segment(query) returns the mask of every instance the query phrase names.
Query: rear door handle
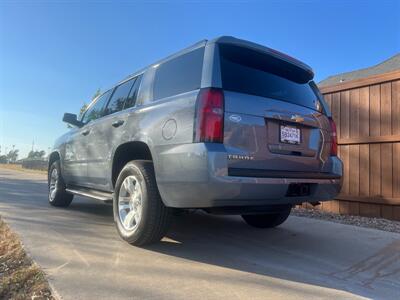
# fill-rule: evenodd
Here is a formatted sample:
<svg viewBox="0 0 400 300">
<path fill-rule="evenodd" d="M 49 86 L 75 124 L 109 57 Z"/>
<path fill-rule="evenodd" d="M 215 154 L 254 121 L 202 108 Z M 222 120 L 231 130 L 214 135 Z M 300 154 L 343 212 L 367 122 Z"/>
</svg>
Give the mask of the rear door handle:
<svg viewBox="0 0 400 300">
<path fill-rule="evenodd" d="M 118 121 L 114 121 L 112 124 L 113 127 L 118 127 L 124 124 L 124 120 L 116 120 Z"/>
<path fill-rule="evenodd" d="M 90 133 L 90 129 L 87 129 L 83 131 L 82 132 L 81 134 L 85 136 L 86 136 Z"/>
</svg>

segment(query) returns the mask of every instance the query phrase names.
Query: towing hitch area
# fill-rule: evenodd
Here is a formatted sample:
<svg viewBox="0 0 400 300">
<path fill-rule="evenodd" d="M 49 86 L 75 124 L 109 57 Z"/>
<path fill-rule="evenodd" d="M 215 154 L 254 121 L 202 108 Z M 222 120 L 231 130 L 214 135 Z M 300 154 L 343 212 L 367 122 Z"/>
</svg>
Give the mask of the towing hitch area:
<svg viewBox="0 0 400 300">
<path fill-rule="evenodd" d="M 309 196 L 311 192 L 311 184 L 309 183 L 290 183 L 286 195 L 288 197 L 298 197 Z"/>
</svg>

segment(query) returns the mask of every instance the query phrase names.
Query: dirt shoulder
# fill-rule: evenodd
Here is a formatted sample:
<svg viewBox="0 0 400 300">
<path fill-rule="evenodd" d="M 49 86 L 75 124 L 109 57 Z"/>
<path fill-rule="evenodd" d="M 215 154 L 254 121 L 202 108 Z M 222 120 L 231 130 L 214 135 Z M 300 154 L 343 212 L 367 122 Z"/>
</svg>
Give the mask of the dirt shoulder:
<svg viewBox="0 0 400 300">
<path fill-rule="evenodd" d="M 6 169 L 19 171 L 31 173 L 43 174 L 47 174 L 47 171 L 45 170 L 39 170 L 23 168 L 20 164 L 0 164 L 0 168 Z"/>
<path fill-rule="evenodd" d="M 7 224 L 2 220 L 0 218 L 0 299 L 55 299 L 52 294 L 51 290 L 44 274 L 26 253 L 17 235 L 11 231 Z"/>
</svg>

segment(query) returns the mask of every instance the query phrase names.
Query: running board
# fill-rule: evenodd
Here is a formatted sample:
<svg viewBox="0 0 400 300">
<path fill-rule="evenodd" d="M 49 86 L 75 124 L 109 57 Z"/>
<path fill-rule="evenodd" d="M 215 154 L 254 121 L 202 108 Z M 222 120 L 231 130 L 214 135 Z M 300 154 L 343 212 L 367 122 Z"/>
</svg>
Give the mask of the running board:
<svg viewBox="0 0 400 300">
<path fill-rule="evenodd" d="M 108 203 L 112 203 L 113 199 L 113 194 L 111 193 L 100 191 L 90 189 L 73 187 L 75 188 L 66 188 L 66 191 L 72 194 L 91 198 L 99 200 Z"/>
</svg>

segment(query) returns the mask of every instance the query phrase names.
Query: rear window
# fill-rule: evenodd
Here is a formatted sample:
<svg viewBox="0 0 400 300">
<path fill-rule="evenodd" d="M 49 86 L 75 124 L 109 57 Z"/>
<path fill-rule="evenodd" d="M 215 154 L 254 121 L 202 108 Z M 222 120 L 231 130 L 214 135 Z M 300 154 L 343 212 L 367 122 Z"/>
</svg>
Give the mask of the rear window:
<svg viewBox="0 0 400 300">
<path fill-rule="evenodd" d="M 200 88 L 204 53 L 204 47 L 203 47 L 182 55 L 181 55 L 162 64 L 158 67 L 155 75 L 153 91 L 153 97 L 155 100 L 195 90 Z"/>
<path fill-rule="evenodd" d="M 309 82 L 306 72 L 295 66 L 257 51 L 241 47 L 229 45 L 220 45 L 222 86 L 226 90 L 272 98 L 281 100 L 295 104 L 300 105 L 316 110 L 321 111 L 322 107 L 318 97 Z"/>
</svg>

